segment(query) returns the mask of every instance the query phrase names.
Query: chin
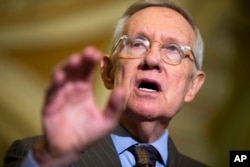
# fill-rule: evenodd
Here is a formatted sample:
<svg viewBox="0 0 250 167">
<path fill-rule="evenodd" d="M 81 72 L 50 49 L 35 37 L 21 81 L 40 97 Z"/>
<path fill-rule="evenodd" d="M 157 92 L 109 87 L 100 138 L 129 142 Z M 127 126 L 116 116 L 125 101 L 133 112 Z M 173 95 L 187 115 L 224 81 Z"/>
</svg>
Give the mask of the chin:
<svg viewBox="0 0 250 167">
<path fill-rule="evenodd" d="M 158 110 L 156 110 L 156 106 L 154 105 L 147 105 L 149 104 L 145 105 L 145 104 L 143 105 L 137 105 L 129 107 L 129 111 L 133 116 L 140 117 L 142 119 L 153 119 L 160 116 L 161 115 L 162 115 L 160 111 Z"/>
</svg>

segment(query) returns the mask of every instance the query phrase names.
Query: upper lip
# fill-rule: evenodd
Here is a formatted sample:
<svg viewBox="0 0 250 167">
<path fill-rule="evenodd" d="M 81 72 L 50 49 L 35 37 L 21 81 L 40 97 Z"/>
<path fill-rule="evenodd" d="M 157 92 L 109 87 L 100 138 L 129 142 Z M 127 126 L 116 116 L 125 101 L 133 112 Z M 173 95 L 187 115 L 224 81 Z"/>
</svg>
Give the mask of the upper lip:
<svg viewBox="0 0 250 167">
<path fill-rule="evenodd" d="M 138 80 L 137 79 L 136 86 L 138 88 L 142 86 L 146 88 L 153 89 L 157 91 L 158 92 L 162 90 L 161 87 L 160 83 L 157 81 L 153 79 L 146 78 L 142 78 Z"/>
</svg>

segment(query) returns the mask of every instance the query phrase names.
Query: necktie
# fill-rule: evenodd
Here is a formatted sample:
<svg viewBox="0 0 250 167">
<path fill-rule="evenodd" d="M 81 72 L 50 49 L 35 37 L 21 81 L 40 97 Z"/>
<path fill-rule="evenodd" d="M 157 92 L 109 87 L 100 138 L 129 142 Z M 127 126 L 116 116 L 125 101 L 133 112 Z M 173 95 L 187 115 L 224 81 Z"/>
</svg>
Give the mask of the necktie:
<svg viewBox="0 0 250 167">
<path fill-rule="evenodd" d="M 160 156 L 159 152 L 151 145 L 147 144 L 135 144 L 128 148 L 128 152 L 129 151 L 135 156 L 136 162 L 136 167 L 155 167 L 156 161 L 161 159 Z"/>
</svg>

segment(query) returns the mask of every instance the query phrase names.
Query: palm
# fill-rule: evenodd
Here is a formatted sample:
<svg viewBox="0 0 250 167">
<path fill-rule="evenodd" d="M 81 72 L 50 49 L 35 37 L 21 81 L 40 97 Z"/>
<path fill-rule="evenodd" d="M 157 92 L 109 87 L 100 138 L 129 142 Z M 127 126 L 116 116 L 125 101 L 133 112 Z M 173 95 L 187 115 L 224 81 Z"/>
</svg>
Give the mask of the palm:
<svg viewBox="0 0 250 167">
<path fill-rule="evenodd" d="M 116 124 L 120 112 L 122 100 L 122 96 L 119 91 L 113 92 L 106 108 L 104 111 L 100 111 L 96 106 L 93 95 L 93 69 L 96 63 L 100 60 L 101 53 L 92 48 L 90 49 L 86 49 L 82 56 L 77 56 L 73 58 L 67 63 L 56 71 L 54 77 L 54 81 L 48 93 L 47 101 L 44 110 L 44 129 L 47 141 L 50 147 L 58 152 L 79 151 L 91 145 L 110 131 Z"/>
</svg>

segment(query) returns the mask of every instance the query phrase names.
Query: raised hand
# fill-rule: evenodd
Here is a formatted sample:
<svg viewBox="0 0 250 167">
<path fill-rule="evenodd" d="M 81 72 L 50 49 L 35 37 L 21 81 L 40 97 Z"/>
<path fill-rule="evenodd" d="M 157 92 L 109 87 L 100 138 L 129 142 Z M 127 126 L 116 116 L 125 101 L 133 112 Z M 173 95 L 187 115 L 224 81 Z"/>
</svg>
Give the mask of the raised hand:
<svg viewBox="0 0 250 167">
<path fill-rule="evenodd" d="M 93 88 L 94 68 L 103 56 L 101 52 L 92 47 L 88 47 L 81 53 L 72 55 L 64 64 L 55 69 L 52 84 L 48 91 L 43 111 L 43 125 L 45 136 L 45 144 L 49 153 L 56 155 L 61 155 L 80 152 L 93 144 L 103 137 L 114 128 L 121 113 L 123 98 L 122 91 L 118 88 L 112 91 L 110 98 L 105 109 L 102 111 L 96 106 L 93 93 Z"/>
</svg>

